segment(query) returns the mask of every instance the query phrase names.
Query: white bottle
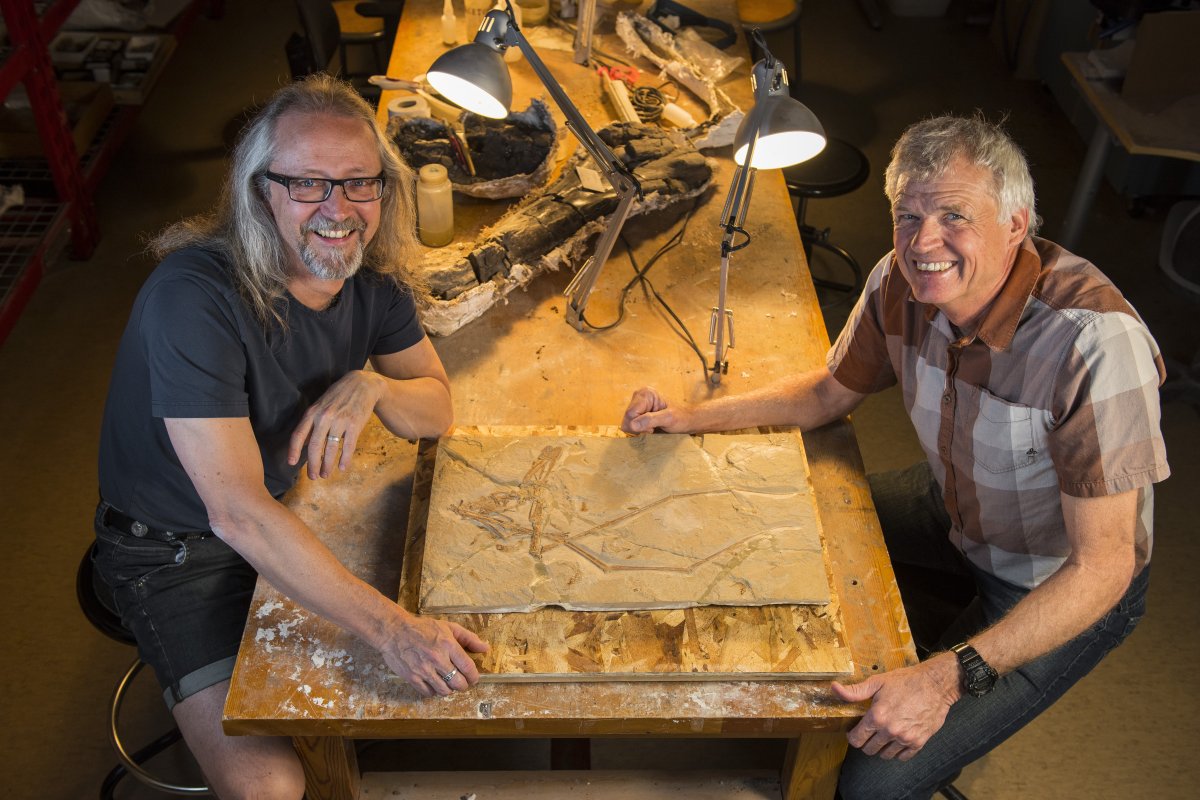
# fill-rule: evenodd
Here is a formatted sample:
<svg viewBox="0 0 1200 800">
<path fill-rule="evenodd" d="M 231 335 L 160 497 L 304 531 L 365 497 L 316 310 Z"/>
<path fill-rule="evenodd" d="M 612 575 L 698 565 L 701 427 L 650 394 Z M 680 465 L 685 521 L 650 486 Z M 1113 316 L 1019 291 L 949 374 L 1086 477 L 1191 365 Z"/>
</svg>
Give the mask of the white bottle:
<svg viewBox="0 0 1200 800">
<path fill-rule="evenodd" d="M 451 243 L 454 234 L 452 188 L 446 168 L 440 164 L 429 164 L 420 168 L 416 191 L 417 199 L 418 236 L 422 243 L 430 247 L 440 247 Z"/>
<path fill-rule="evenodd" d="M 458 40 L 458 25 L 453 6 L 452 0 L 444 0 L 443 11 L 441 18 L 441 31 L 443 43 L 448 46 L 456 44 Z"/>
</svg>

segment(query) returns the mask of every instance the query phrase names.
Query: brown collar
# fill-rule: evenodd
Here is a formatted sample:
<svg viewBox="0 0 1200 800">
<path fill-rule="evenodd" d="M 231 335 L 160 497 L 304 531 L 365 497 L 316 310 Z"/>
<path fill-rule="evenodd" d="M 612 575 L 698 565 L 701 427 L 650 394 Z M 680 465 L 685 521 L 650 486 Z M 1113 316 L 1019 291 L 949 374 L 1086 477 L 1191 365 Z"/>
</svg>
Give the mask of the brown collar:
<svg viewBox="0 0 1200 800">
<path fill-rule="evenodd" d="M 986 311 L 973 336 L 994 350 L 1001 351 L 1009 347 L 1027 302 L 1037 283 L 1043 267 L 1043 263 L 1032 238 L 1028 236 L 1018 249 L 1015 263 L 999 293 Z M 925 310 L 926 321 L 931 321 L 939 311 L 936 306 L 930 305 Z"/>
</svg>

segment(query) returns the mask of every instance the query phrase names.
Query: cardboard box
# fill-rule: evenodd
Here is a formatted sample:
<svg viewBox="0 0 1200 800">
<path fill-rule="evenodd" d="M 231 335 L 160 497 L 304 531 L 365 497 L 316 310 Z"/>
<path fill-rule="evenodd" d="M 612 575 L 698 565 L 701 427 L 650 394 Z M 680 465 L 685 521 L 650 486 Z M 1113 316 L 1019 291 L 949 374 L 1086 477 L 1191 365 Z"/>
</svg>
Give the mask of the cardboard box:
<svg viewBox="0 0 1200 800">
<path fill-rule="evenodd" d="M 89 147 L 114 105 L 113 93 L 108 85 L 100 83 L 63 83 L 57 85 L 77 151 L 81 156 Z M 0 109 L 0 158 L 38 157 L 45 154 L 31 110 L 27 108 L 17 109 Z"/>
<path fill-rule="evenodd" d="M 1200 50 L 1200 11 L 1167 11 L 1147 14 L 1139 22 L 1134 49 L 1121 91 L 1121 96 L 1131 105 L 1142 111 L 1157 112 L 1190 95 L 1200 94 L 1200 71 L 1197 67 L 1197 54 Z"/>
</svg>

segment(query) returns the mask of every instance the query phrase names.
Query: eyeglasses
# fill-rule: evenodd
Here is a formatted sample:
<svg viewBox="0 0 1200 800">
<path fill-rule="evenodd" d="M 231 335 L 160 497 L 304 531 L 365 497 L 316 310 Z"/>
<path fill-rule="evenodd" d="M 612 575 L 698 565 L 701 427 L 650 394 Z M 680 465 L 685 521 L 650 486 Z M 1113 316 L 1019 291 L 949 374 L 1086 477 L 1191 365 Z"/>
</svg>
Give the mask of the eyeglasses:
<svg viewBox="0 0 1200 800">
<path fill-rule="evenodd" d="M 378 200 L 382 197 L 385 180 L 385 175 L 381 174 L 375 177 L 334 179 L 286 176 L 267 171 L 262 176 L 286 187 L 291 200 L 303 203 L 321 203 L 329 198 L 335 186 L 342 186 L 346 199 L 352 202 L 370 202 Z"/>
</svg>

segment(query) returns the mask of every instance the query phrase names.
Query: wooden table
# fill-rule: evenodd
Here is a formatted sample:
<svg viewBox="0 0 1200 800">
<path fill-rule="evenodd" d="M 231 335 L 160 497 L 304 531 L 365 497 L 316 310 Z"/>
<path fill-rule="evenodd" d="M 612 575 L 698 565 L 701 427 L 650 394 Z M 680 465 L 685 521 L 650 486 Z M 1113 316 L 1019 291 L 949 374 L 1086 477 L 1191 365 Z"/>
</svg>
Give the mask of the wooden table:
<svg viewBox="0 0 1200 800">
<path fill-rule="evenodd" d="M 791 740 L 779 778 L 784 798 L 832 797 L 849 730 L 863 709 L 833 701 L 826 682 L 767 682 L 483 684 L 445 699 L 423 700 L 387 671 L 378 653 L 259 581 L 225 712 L 226 733 L 291 735 L 305 760 L 311 798 L 355 798 L 360 784 L 351 738 L 474 737 L 773 737 Z M 729 301 L 737 316 L 737 347 L 730 352 L 731 371 L 719 388 L 709 386 L 698 358 L 671 330 L 663 313 L 636 291 L 621 325 L 604 333 L 579 333 L 563 321 L 565 274 L 544 275 L 450 337 L 433 340 L 451 376 L 458 425 L 609 425 L 618 423 L 631 390 L 648 382 L 674 397 L 695 400 L 714 394 L 735 394 L 821 363 L 829 343 L 781 175 L 760 174 L 747 222 L 754 242 L 733 256 Z M 850 424 L 844 421 L 804 435 L 836 590 L 859 678 L 916 662 L 914 650 Z M 416 446 L 389 436 L 376 424 L 361 443 L 352 472 L 324 482 L 301 481 L 286 500 L 348 567 L 388 596 L 396 597 Z M 718 153 L 718 187 L 695 211 L 684 242 L 664 256 L 650 274 L 656 287 L 691 329 L 703 338 L 716 294 L 720 231 L 716 223 L 731 171 L 728 149 Z M 388 74 L 409 77 L 423 70 L 441 50 L 437 0 L 408 0 Z M 562 53 L 543 54 L 588 119 L 606 119 L 595 77 Z M 592 296 L 588 317 L 602 320 L 615 314 L 614 298 L 631 273 L 628 259 L 619 247 Z M 642 262 L 675 231 L 677 213 L 653 222 L 636 220 L 625 228 Z M 504 210 L 502 204 L 457 204 L 457 235 L 469 236 Z M 750 106 L 748 68 L 744 64 L 722 86 L 744 109 Z M 515 95 L 528 98 L 537 88 L 532 73 L 523 61 L 513 66 Z M 708 13 L 722 13 L 722 4 L 707 2 Z"/>
<path fill-rule="evenodd" d="M 1098 120 L 1057 241 L 1065 248 L 1074 249 L 1100 183 L 1108 153 L 1114 138 L 1130 154 L 1200 161 L 1200 98 L 1192 98 L 1177 104 L 1160 113 L 1149 113 L 1139 110 L 1124 99 L 1113 82 L 1097 76 L 1089 63 L 1087 53 L 1067 52 L 1061 55 L 1062 61 L 1088 107 Z"/>
</svg>

